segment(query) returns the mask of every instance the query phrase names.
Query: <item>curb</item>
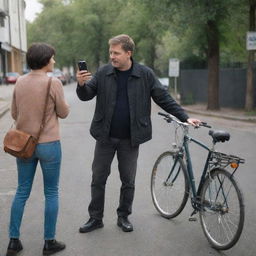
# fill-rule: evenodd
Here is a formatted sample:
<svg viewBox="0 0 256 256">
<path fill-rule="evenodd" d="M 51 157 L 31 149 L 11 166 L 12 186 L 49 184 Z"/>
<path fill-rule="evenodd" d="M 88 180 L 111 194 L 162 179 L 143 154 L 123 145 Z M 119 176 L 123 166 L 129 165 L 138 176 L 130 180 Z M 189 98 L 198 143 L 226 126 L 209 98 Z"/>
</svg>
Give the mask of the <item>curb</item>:
<svg viewBox="0 0 256 256">
<path fill-rule="evenodd" d="M 206 116 L 210 116 L 220 118 L 231 120 L 241 121 L 246 122 L 256 123 L 256 117 L 248 117 L 234 116 L 226 114 L 216 113 L 209 111 L 210 112 L 206 111 L 194 110 L 186 108 L 183 107 L 184 110 L 189 113 L 197 114 Z"/>
</svg>

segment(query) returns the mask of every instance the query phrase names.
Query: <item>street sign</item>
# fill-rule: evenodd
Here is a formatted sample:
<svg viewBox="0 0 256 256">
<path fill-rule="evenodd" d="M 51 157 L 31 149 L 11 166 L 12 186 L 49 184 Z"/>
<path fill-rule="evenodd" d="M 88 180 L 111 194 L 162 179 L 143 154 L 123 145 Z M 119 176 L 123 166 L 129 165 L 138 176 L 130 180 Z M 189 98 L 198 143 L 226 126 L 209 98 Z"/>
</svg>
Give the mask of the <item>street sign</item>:
<svg viewBox="0 0 256 256">
<path fill-rule="evenodd" d="M 247 36 L 246 45 L 247 50 L 256 50 L 256 32 L 247 32 Z"/>
<path fill-rule="evenodd" d="M 178 77 L 179 75 L 179 60 L 177 59 L 171 58 L 173 59 L 169 59 L 169 77 Z"/>
</svg>

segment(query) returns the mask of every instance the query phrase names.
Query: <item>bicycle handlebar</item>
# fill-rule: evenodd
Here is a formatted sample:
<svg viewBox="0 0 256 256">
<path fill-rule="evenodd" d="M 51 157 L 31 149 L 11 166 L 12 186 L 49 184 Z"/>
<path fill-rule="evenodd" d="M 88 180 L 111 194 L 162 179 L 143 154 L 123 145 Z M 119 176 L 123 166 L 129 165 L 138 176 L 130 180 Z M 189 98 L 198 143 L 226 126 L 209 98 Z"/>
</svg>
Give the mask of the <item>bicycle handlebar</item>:
<svg viewBox="0 0 256 256">
<path fill-rule="evenodd" d="M 190 124 L 179 121 L 175 119 L 174 118 L 172 115 L 160 112 L 158 112 L 158 115 L 164 116 L 166 121 L 170 123 L 173 121 L 179 124 L 180 125 L 185 126 L 185 127 L 189 125 Z M 202 122 L 198 125 L 201 126 L 208 128 L 213 128 L 205 122 Z M 198 128 L 197 126 L 196 128 Z"/>
<path fill-rule="evenodd" d="M 165 118 L 169 118 L 171 116 L 169 114 L 161 113 L 163 112 L 158 112 L 158 115 L 161 115 L 167 117 Z"/>
<path fill-rule="evenodd" d="M 201 122 L 200 126 L 202 126 L 208 128 L 213 128 L 205 122 Z"/>
</svg>

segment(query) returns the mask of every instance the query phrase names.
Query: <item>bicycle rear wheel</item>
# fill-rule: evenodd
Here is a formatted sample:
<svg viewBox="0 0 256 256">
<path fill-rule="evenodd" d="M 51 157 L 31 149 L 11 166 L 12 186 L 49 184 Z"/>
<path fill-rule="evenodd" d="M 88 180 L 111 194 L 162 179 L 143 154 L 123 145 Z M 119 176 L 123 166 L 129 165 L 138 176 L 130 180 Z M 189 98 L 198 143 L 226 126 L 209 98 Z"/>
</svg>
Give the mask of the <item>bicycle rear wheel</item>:
<svg viewBox="0 0 256 256">
<path fill-rule="evenodd" d="M 233 176 L 227 171 L 223 169 L 217 168 L 212 170 L 210 174 L 203 185 L 201 193 L 201 198 L 202 208 L 199 213 L 202 228 L 207 239 L 214 248 L 220 250 L 226 250 L 234 246 L 240 237 L 244 223 L 244 206 L 242 194 Z"/>
<path fill-rule="evenodd" d="M 189 193 L 189 186 L 185 168 L 186 168 L 181 158 L 177 156 L 177 153 L 168 151 L 161 154 L 156 161 L 153 168 L 151 178 L 151 192 L 153 203 L 157 210 L 163 217 L 168 218 L 173 218 L 180 214 L 184 208 L 188 199 Z"/>
</svg>

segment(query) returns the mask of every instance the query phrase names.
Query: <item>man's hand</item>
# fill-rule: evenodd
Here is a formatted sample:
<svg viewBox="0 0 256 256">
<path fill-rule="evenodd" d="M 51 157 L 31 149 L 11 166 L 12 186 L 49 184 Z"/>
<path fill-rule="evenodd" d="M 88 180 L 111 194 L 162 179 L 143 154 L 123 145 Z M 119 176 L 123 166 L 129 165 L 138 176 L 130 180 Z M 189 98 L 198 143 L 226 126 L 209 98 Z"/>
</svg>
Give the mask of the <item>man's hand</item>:
<svg viewBox="0 0 256 256">
<path fill-rule="evenodd" d="M 76 74 L 76 76 L 79 86 L 84 86 L 84 84 L 92 78 L 92 77 L 91 73 L 83 70 L 84 71 L 80 71 L 78 70 Z"/>
<path fill-rule="evenodd" d="M 191 124 L 192 126 L 196 126 L 195 127 L 200 125 L 201 123 L 201 121 L 199 119 L 189 118 L 187 119 L 187 123 Z"/>
</svg>

